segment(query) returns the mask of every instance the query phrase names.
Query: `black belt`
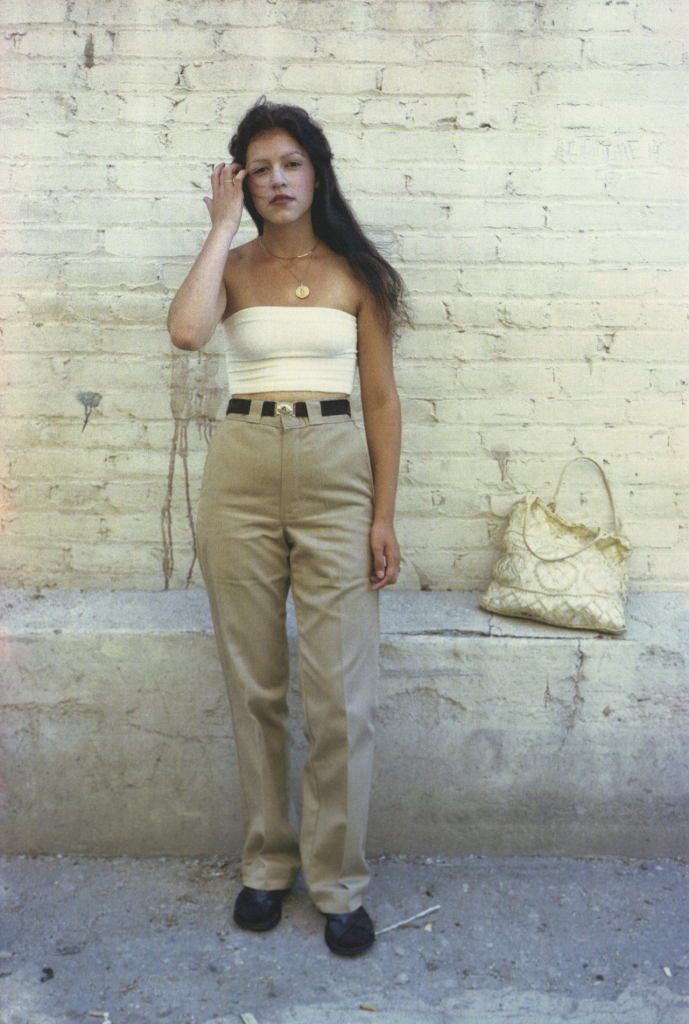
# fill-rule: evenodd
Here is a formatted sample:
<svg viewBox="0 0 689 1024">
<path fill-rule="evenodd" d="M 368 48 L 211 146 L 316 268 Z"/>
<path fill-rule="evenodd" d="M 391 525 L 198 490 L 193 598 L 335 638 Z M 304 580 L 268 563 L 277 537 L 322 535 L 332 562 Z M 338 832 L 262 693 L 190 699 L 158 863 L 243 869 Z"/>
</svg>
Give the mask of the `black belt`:
<svg viewBox="0 0 689 1024">
<path fill-rule="evenodd" d="M 279 411 L 287 411 L 298 417 L 308 417 L 308 409 L 305 401 L 299 401 L 292 403 L 263 400 L 261 415 L 266 416 L 274 416 Z M 321 413 L 323 416 L 343 414 L 351 415 L 349 399 L 320 400 Z M 227 408 L 227 414 L 236 412 L 245 414 L 250 412 L 251 400 L 237 397 L 232 397 Z"/>
</svg>

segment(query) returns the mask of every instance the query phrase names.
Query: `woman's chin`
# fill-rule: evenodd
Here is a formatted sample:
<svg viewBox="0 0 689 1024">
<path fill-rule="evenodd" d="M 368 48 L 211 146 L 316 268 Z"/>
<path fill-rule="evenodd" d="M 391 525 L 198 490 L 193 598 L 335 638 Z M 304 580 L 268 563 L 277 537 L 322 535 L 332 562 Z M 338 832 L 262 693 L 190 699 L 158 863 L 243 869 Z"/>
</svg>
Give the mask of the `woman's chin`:
<svg viewBox="0 0 689 1024">
<path fill-rule="evenodd" d="M 284 204 L 268 205 L 264 211 L 259 211 L 263 219 L 276 224 L 282 224 L 292 222 L 297 220 L 308 211 L 301 209 L 292 203 Z"/>
</svg>

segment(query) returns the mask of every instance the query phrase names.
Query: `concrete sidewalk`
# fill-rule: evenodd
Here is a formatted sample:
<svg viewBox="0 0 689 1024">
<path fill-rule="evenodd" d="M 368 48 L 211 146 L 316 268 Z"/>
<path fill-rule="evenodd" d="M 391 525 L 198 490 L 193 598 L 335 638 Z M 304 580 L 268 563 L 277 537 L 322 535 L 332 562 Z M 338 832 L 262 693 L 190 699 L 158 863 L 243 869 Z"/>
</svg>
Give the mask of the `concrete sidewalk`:
<svg viewBox="0 0 689 1024">
<path fill-rule="evenodd" d="M 265 936 L 241 932 L 231 922 L 231 905 L 241 885 L 236 859 L 93 859 L 71 855 L 0 857 L 2 912 L 0 939 L 0 1024 L 55 1024 L 66 1021 L 108 1024 L 211 1024 L 241 1024 L 240 1013 L 251 1013 L 259 1024 L 525 1024 L 685 1024 L 689 1019 L 689 866 L 673 860 L 382 856 L 371 861 L 373 880 L 366 904 L 379 930 L 439 903 L 440 910 L 406 927 L 380 935 L 373 950 L 352 962 L 332 955 L 323 942 L 323 921 L 300 883 L 285 903 L 282 924 Z"/>
</svg>

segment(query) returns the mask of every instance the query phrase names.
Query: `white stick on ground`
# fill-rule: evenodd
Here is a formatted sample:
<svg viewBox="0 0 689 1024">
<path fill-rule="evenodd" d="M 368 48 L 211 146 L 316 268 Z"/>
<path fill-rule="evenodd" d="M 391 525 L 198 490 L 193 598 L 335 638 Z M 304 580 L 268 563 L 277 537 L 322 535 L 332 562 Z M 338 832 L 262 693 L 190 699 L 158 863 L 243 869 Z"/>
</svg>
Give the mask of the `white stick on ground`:
<svg viewBox="0 0 689 1024">
<path fill-rule="evenodd" d="M 440 905 L 436 905 L 428 909 L 416 914 L 411 917 L 396 923 L 380 930 L 376 931 L 376 936 L 383 934 L 403 926 L 434 912 L 440 909 Z"/>
</svg>

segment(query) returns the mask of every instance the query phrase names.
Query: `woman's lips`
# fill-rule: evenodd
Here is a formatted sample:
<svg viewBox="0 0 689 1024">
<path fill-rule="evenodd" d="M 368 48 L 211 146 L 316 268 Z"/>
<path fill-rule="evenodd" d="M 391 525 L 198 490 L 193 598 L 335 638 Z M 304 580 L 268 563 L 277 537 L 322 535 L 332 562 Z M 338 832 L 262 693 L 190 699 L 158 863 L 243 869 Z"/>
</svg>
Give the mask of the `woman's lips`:
<svg viewBox="0 0 689 1024">
<path fill-rule="evenodd" d="M 284 204 L 293 201 L 292 197 L 282 196 L 278 196 L 271 201 L 271 205 Z"/>
</svg>

